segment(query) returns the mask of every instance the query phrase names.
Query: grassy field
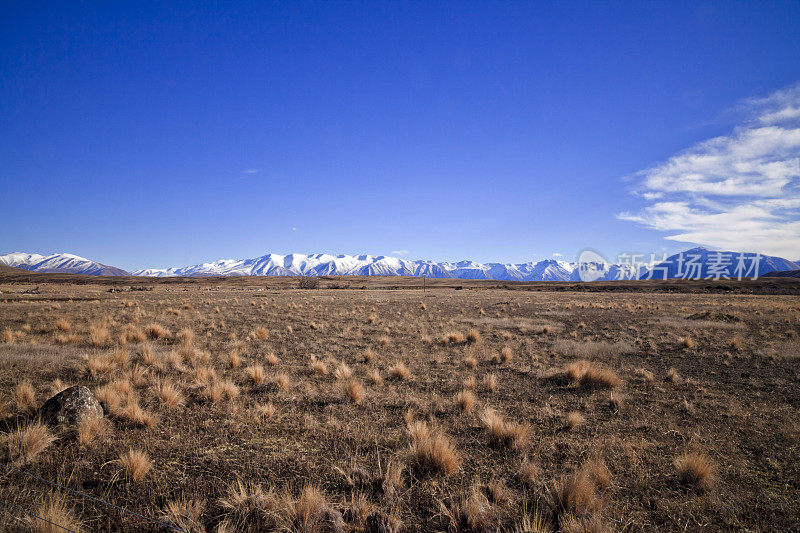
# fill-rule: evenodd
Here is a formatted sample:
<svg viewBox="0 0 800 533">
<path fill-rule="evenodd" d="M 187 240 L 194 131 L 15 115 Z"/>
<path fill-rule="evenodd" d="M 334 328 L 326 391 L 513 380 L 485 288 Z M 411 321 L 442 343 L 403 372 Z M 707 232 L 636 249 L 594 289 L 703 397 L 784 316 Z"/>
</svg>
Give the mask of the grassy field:
<svg viewBox="0 0 800 533">
<path fill-rule="evenodd" d="M 800 304 L 796 281 L 774 280 L 736 292 L 727 284 L 632 283 L 591 290 L 572 284 L 506 284 L 434 280 L 423 293 L 419 280 L 325 279 L 320 289 L 298 290 L 293 279 L 174 280 L 160 281 L 13 277 L 0 279 L 0 462 L 186 531 L 790 531 L 800 523 L 800 342 Z M 164 531 L 164 527 L 6 469 L 0 469 L 0 500 L 78 531 Z M 104 405 L 106 418 L 74 429 L 39 425 L 35 410 L 55 392 L 75 384 L 87 385 Z M 0 511 L 0 530 L 50 531 L 7 504 Z"/>
</svg>

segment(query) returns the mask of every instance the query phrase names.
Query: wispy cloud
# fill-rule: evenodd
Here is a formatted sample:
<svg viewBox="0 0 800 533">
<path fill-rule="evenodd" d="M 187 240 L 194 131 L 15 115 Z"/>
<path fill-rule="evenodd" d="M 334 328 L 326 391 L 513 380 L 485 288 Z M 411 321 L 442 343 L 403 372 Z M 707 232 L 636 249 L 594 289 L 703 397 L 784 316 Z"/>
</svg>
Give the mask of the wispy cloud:
<svg viewBox="0 0 800 533">
<path fill-rule="evenodd" d="M 618 218 L 638 223 L 646 227 L 668 232 L 666 239 L 735 250 L 753 251 L 795 258 L 800 255 L 800 83 L 764 98 L 747 100 L 741 104 L 751 118 L 726 136 L 721 136 L 699 143 L 659 164 L 636 174 L 638 186 L 635 192 L 649 204 L 636 212 L 618 213 Z"/>
<path fill-rule="evenodd" d="M 245 174 L 256 174 L 260 172 L 262 170 L 258 169 L 244 169 L 242 172 Z"/>
<path fill-rule="evenodd" d="M 399 256 L 403 256 L 408 254 L 408 250 L 394 250 L 396 251 L 391 251 L 391 254 L 394 255 Z"/>
</svg>

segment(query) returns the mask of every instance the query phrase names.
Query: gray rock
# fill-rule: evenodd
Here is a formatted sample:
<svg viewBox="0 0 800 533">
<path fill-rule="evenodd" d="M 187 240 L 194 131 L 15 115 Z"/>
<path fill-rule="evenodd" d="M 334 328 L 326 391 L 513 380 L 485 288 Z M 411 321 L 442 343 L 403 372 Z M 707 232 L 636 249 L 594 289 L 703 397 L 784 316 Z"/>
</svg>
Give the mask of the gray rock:
<svg viewBox="0 0 800 533">
<path fill-rule="evenodd" d="M 73 386 L 57 394 L 45 402 L 39 412 L 41 419 L 47 423 L 60 425 L 75 426 L 82 420 L 88 418 L 100 418 L 104 416 L 104 410 L 100 403 L 86 386 Z"/>
</svg>

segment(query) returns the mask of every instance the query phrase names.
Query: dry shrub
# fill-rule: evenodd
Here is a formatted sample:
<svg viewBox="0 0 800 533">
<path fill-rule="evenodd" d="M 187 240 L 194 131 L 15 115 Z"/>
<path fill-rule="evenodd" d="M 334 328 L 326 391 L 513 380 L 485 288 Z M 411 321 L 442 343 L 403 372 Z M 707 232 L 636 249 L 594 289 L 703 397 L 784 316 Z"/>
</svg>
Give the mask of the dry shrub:
<svg viewBox="0 0 800 533">
<path fill-rule="evenodd" d="M 265 358 L 267 363 L 272 366 L 279 364 L 280 360 L 273 352 L 268 352 Z"/>
<path fill-rule="evenodd" d="M 473 411 L 476 402 L 476 398 L 474 393 L 467 389 L 463 389 L 456 395 L 455 399 L 456 403 L 463 412 L 469 413 Z"/>
<path fill-rule="evenodd" d="M 54 326 L 57 331 L 60 331 L 65 333 L 70 331 L 71 327 L 70 323 L 64 319 L 60 319 L 55 322 Z"/>
<path fill-rule="evenodd" d="M 583 424 L 585 422 L 585 418 L 580 412 L 576 411 L 572 411 L 567 414 L 565 421 L 565 426 L 567 430 L 572 430 Z"/>
<path fill-rule="evenodd" d="M 475 369 L 478 365 L 478 361 L 476 357 L 472 356 L 467 356 L 464 360 L 465 365 L 469 368 L 471 369 Z"/>
<path fill-rule="evenodd" d="M 160 517 L 162 521 L 179 529 L 187 533 L 205 533 L 205 528 L 202 522 L 202 516 L 205 509 L 205 501 L 200 499 L 192 499 L 182 496 L 178 499 L 169 501 L 161 513 Z"/>
<path fill-rule="evenodd" d="M 690 349 L 695 347 L 695 343 L 693 339 L 692 338 L 687 336 L 688 337 L 679 337 L 678 342 L 681 347 L 686 349 Z"/>
<path fill-rule="evenodd" d="M 79 444 L 86 446 L 98 439 L 103 438 L 109 435 L 111 431 L 110 425 L 105 418 L 97 417 L 84 417 L 78 422 L 77 429 L 77 440 Z"/>
<path fill-rule="evenodd" d="M 483 382 L 485 389 L 491 392 L 495 391 L 497 388 L 497 376 L 493 373 L 489 373 L 484 377 Z"/>
<path fill-rule="evenodd" d="M 359 405 L 362 403 L 365 395 L 365 390 L 359 381 L 355 379 L 348 379 L 343 386 L 343 391 L 346 398 L 353 403 Z"/>
<path fill-rule="evenodd" d="M 488 407 L 481 415 L 481 420 L 491 439 L 495 444 L 506 447 L 510 447 L 514 449 L 520 449 L 526 446 L 530 440 L 531 428 L 530 424 L 510 421 L 505 420 L 498 412 Z"/>
<path fill-rule="evenodd" d="M 250 380 L 254 385 L 258 386 L 262 385 L 265 381 L 265 370 L 263 366 L 259 364 L 247 366 L 246 372 Z"/>
<path fill-rule="evenodd" d="M 446 334 L 442 340 L 442 344 L 462 344 L 466 342 L 465 336 L 459 332 L 450 332 Z"/>
<path fill-rule="evenodd" d="M 70 505 L 65 495 L 60 492 L 50 492 L 40 500 L 36 509 L 36 517 L 30 517 L 26 520 L 32 533 L 61 533 L 66 530 L 76 533 L 83 532 L 83 523 Z"/>
<path fill-rule="evenodd" d="M 236 369 L 240 367 L 242 362 L 241 358 L 237 351 L 233 351 L 228 354 L 228 363 L 231 368 Z"/>
<path fill-rule="evenodd" d="M 468 343 L 473 344 L 478 343 L 481 339 L 481 337 L 480 332 L 474 329 L 471 329 L 467 334 L 467 335 L 466 339 Z"/>
<path fill-rule="evenodd" d="M 277 528 L 280 514 L 280 500 L 271 488 L 264 490 L 261 485 L 254 483 L 243 483 L 239 479 L 233 484 L 229 485 L 225 496 L 220 499 L 219 503 L 223 510 L 225 521 L 233 531 L 253 533 L 265 531 L 271 531 Z"/>
<path fill-rule="evenodd" d="M 411 461 L 421 473 L 439 473 L 447 475 L 451 474 L 459 469 L 461 462 L 460 457 L 450 439 L 440 430 L 432 429 L 423 421 L 416 421 L 409 424 L 409 432 L 411 436 Z"/>
<path fill-rule="evenodd" d="M 267 340 L 269 337 L 269 332 L 266 327 L 260 326 L 253 330 L 251 334 L 251 338 L 255 340 Z"/>
<path fill-rule="evenodd" d="M 715 466 L 712 460 L 705 454 L 701 452 L 688 452 L 676 458 L 674 463 L 677 471 L 680 482 L 685 485 L 697 490 L 709 490 L 713 487 Z"/>
<path fill-rule="evenodd" d="M 130 448 L 127 452 L 119 455 L 118 461 L 126 478 L 134 482 L 140 481 L 149 472 L 152 467 L 152 463 L 148 454 L 144 451 Z"/>
<path fill-rule="evenodd" d="M 24 427 L 19 427 L 6 436 L 6 440 L 8 451 L 8 455 L 13 465 L 18 466 L 28 464 L 34 461 L 38 455 L 53 443 L 56 439 L 47 426 L 36 420 Z"/>
<path fill-rule="evenodd" d="M 34 388 L 30 381 L 26 379 L 20 382 L 15 386 L 14 393 L 14 399 L 18 409 L 22 411 L 32 411 L 36 409 L 36 393 Z"/>
<path fill-rule="evenodd" d="M 156 385 L 156 395 L 165 407 L 174 408 L 181 406 L 185 403 L 184 397 L 179 387 L 169 380 L 161 380 Z"/>
<path fill-rule="evenodd" d="M 328 531 L 344 531 L 341 515 L 330 508 L 324 495 L 319 488 L 312 485 L 305 485 L 297 498 L 289 499 L 283 516 L 284 530 L 293 533 L 320 533 Z"/>
<path fill-rule="evenodd" d="M 409 379 L 411 375 L 410 371 L 404 362 L 400 361 L 391 367 L 389 371 L 389 375 L 394 378 L 401 380 L 405 380 Z"/>
<path fill-rule="evenodd" d="M 156 340 L 169 338 L 171 336 L 171 332 L 167 329 L 160 325 L 156 323 L 152 323 L 145 328 L 145 332 L 150 339 Z"/>
</svg>

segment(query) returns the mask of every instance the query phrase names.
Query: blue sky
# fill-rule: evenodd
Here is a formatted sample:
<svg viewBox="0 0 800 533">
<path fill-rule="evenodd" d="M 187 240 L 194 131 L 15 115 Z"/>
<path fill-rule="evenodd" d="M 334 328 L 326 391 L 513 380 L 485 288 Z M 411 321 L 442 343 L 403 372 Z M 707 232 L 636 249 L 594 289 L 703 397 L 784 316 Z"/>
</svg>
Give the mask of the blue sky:
<svg viewBox="0 0 800 533">
<path fill-rule="evenodd" d="M 178 266 L 222 258 L 254 257 L 268 252 L 405 254 L 410 258 L 520 262 L 561 254 L 569 260 L 587 246 L 612 257 L 619 252 L 675 251 L 696 244 L 778 253 L 800 260 L 798 165 L 800 152 L 800 2 L 727 2 L 325 3 L 2 2 L 0 12 L 0 251 L 70 252 L 124 268 Z"/>
</svg>

